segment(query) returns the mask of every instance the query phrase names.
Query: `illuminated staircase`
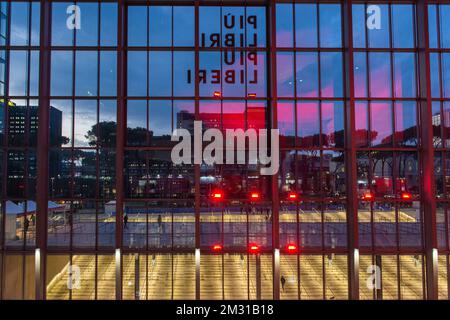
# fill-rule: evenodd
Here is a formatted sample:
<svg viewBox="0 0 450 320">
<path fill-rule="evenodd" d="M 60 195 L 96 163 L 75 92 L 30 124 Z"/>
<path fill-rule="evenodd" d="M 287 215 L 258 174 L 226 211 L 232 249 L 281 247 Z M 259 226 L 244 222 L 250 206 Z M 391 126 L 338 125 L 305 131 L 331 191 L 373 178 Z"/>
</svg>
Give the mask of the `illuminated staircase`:
<svg viewBox="0 0 450 320">
<path fill-rule="evenodd" d="M 195 299 L 195 262 L 194 257 L 191 253 L 190 255 L 177 255 L 173 257 L 173 299 Z"/>
<path fill-rule="evenodd" d="M 139 256 L 139 299 L 195 299 L 195 264 L 194 255 L 190 254 L 173 256 L 161 254 L 159 255 Z M 201 292 L 201 299 L 257 299 L 256 264 L 256 256 L 238 255 L 225 254 L 223 258 L 219 255 L 202 255 L 200 264 Z M 47 299 L 115 299 L 115 264 L 113 255 L 98 255 L 97 259 L 92 255 L 74 255 L 71 262 L 80 269 L 80 287 L 69 290 L 68 285 L 69 278 L 68 263 L 62 267 L 61 271 L 48 280 L 47 291 Z M 323 274 L 322 255 L 300 256 L 300 299 L 323 299 Z M 330 264 L 326 255 L 324 259 L 326 275 L 325 292 L 327 299 L 347 299 L 348 294 L 347 265 L 347 257 L 335 255 Z M 402 256 L 400 260 L 401 299 L 423 299 L 422 271 L 422 261 L 416 263 L 413 256 Z M 298 299 L 297 256 L 281 255 L 280 274 L 286 279 L 285 288 L 279 291 L 282 299 Z M 397 256 L 385 254 L 382 258 L 382 273 L 383 299 L 398 299 L 397 269 Z M 123 299 L 135 299 L 135 255 L 123 255 Z M 272 257 L 268 255 L 261 255 L 261 299 L 272 299 Z M 373 291 L 366 288 L 367 268 L 372 262 L 371 258 L 366 257 L 360 263 L 360 299 L 373 299 Z M 439 297 L 447 297 L 446 272 L 439 272 Z M 439 259 L 439 271 L 446 268 L 446 259 Z M 95 293 L 95 272 L 97 268 L 97 297 Z M 246 273 L 249 265 L 250 274 Z M 249 282 L 249 293 L 246 289 Z"/>
</svg>

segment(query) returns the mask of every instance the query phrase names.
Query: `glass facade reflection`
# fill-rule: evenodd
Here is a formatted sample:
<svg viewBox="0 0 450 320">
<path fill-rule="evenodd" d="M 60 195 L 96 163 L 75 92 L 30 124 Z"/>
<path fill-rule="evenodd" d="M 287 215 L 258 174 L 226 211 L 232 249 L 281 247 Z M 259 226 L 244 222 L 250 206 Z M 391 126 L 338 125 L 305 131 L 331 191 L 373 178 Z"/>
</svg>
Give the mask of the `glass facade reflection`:
<svg viewBox="0 0 450 320">
<path fill-rule="evenodd" d="M 129 300 L 166 299 L 363 299 L 448 299 L 450 262 L 449 198 L 450 130 L 450 1 L 246 1 L 92 1 L 72 2 L 66 1 L 0 1 L 0 299 L 125 299 Z M 202 130 L 255 129 L 279 129 L 280 137 L 279 157 L 281 166 L 275 175 L 262 175 L 260 161 L 235 164 L 175 164 L 171 158 L 175 128 L 194 133 L 194 121 L 202 121 Z M 215 201 L 211 195 L 218 192 L 221 201 Z M 243 150 L 250 151 L 251 143 L 244 143 Z"/>
</svg>

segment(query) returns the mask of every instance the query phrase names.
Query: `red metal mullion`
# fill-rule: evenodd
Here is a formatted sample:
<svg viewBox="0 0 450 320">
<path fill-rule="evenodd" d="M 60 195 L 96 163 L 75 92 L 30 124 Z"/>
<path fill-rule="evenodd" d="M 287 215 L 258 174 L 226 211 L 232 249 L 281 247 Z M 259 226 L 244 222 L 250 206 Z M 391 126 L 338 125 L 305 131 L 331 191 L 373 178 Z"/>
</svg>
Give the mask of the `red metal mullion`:
<svg viewBox="0 0 450 320">
<path fill-rule="evenodd" d="M 445 238 L 446 242 L 445 245 L 446 251 L 448 251 L 450 250 L 449 239 L 450 235 L 449 228 L 449 216 L 448 207 L 446 203 L 441 203 L 441 204 L 443 207 L 444 214 L 444 218 L 445 228 L 444 227 L 445 233 Z"/>
<path fill-rule="evenodd" d="M 40 85 L 39 88 L 38 130 L 37 161 L 36 203 L 37 204 L 36 221 L 36 247 L 41 250 L 40 274 L 36 274 L 35 290 L 35 295 L 37 300 L 45 299 L 46 295 L 45 277 L 46 271 L 46 260 L 47 222 L 48 196 L 49 136 L 50 79 L 51 53 L 50 47 L 51 43 L 51 2 L 46 0 L 40 0 L 40 33 L 39 80 Z"/>
<path fill-rule="evenodd" d="M 123 228 L 123 216 L 124 194 L 124 154 L 126 119 L 126 112 L 125 108 L 126 104 L 124 98 L 126 95 L 126 52 L 124 49 L 124 45 L 127 41 L 125 27 L 127 20 L 127 8 L 124 4 L 124 0 L 118 0 L 118 12 L 117 45 L 117 125 L 116 148 L 116 223 L 115 244 L 115 248 L 119 249 L 123 247 L 123 236 L 122 232 Z M 120 275 L 120 279 L 116 279 L 116 299 L 121 300 L 122 298 L 122 269 Z"/>
<path fill-rule="evenodd" d="M 357 150 L 354 138 L 356 121 L 355 110 L 354 73 L 354 61 L 352 7 L 354 1 L 350 0 L 346 0 L 342 6 L 343 12 L 343 28 L 344 34 L 343 38 L 344 44 L 344 74 L 346 78 L 345 84 L 346 84 L 345 90 L 346 104 L 345 109 L 346 113 L 345 118 L 345 147 L 346 155 L 345 159 L 347 188 L 347 236 L 348 264 L 349 298 L 355 300 L 359 300 L 359 261 L 355 257 L 354 251 L 359 249 L 358 197 L 357 182 Z M 370 168 L 369 173 L 369 187 L 370 185 Z M 370 112 L 368 112 L 368 119 L 370 119 Z M 369 168 L 370 166 L 370 157 L 369 155 Z M 368 63 L 366 69 L 369 70 Z M 366 47 L 367 45 L 367 36 L 366 38 Z M 373 223 L 372 225 L 372 233 L 373 231 Z M 367 110 L 370 110 L 368 106 Z"/>
<path fill-rule="evenodd" d="M 417 3 L 418 39 L 419 50 L 420 86 L 420 96 L 421 100 L 419 105 L 421 117 L 421 147 L 420 149 L 422 173 L 422 202 L 425 251 L 426 255 L 427 293 L 427 299 L 437 299 L 438 295 L 438 287 L 437 262 L 433 260 L 434 251 L 437 247 L 436 212 L 436 200 L 434 170 L 434 160 L 433 139 L 431 86 L 430 63 L 429 36 L 427 31 L 428 21 L 428 0 L 419 0 Z"/>
<path fill-rule="evenodd" d="M 30 144 L 29 138 L 30 124 L 30 101 L 29 97 L 30 93 L 30 84 L 31 62 L 31 54 L 32 52 L 28 47 L 27 52 L 27 69 L 26 96 L 27 96 L 26 100 L 27 106 L 26 110 L 25 131 L 25 142 L 26 140 L 25 148 L 26 166 L 25 165 L 26 172 L 25 177 L 26 181 L 24 182 L 25 187 L 24 189 L 26 193 L 25 196 L 28 197 L 28 156 Z M 28 25 L 27 35 L 28 39 L 28 45 L 32 44 L 31 43 L 31 26 L 32 20 L 31 22 L 32 12 L 32 4 L 30 1 L 28 6 L 29 14 L 27 19 Z"/>
<path fill-rule="evenodd" d="M 401 290 L 401 272 L 400 259 L 400 255 L 398 254 L 396 255 L 397 265 L 397 296 L 400 301 L 402 299 Z"/>
<path fill-rule="evenodd" d="M 194 64 L 195 74 L 195 119 L 198 120 L 199 118 L 199 51 L 199 31 L 200 33 L 199 24 L 199 1 L 195 0 L 195 27 L 194 25 L 195 35 L 194 41 L 195 45 L 195 60 Z M 198 249 L 200 248 L 200 200 L 201 202 L 200 193 L 200 164 L 194 164 L 195 198 L 195 248 Z M 200 298 L 200 279 L 196 277 L 195 282 L 195 297 L 198 301 Z M 173 234 L 173 228 L 172 231 Z"/>
<path fill-rule="evenodd" d="M 97 86 L 96 113 L 97 111 L 96 119 L 96 123 L 99 124 L 100 122 L 100 87 L 101 83 L 100 74 L 101 53 L 100 50 L 97 50 Z M 96 142 L 96 181 L 95 192 L 96 198 L 101 198 L 100 191 L 100 150 L 101 146 L 98 140 Z M 99 1 L 97 4 L 97 14 L 98 18 L 97 31 L 97 46 L 100 48 L 101 35 L 100 31 L 101 21 L 101 6 Z M 98 217 L 98 202 L 95 202 L 95 206 L 96 210 L 95 215 L 95 248 L 98 249 L 99 228 Z M 100 137 L 100 129 L 98 124 L 97 127 L 97 137 Z M 96 299 L 97 297 L 97 289 L 96 291 Z M 97 271 L 96 276 L 97 278 Z"/>
<path fill-rule="evenodd" d="M 450 298 L 450 276 L 449 278 L 450 270 L 450 266 L 449 255 L 445 255 L 446 268 L 447 282 L 447 298 Z"/>
<path fill-rule="evenodd" d="M 8 129 L 9 125 L 9 111 L 7 105 L 8 101 L 9 89 L 9 50 L 5 49 L 5 63 L 6 67 L 4 73 L 5 73 L 4 82 L 4 92 L 3 97 L 5 105 L 3 115 L 4 113 L 4 135 L 3 144 L 2 148 L 4 153 L 3 166 L 3 197 L 5 200 L 8 196 L 7 184 L 8 178 L 8 167 L 9 147 L 9 143 L 8 139 L 9 131 Z M 6 3 L 7 7 L 6 36 L 5 42 L 7 46 L 9 46 L 10 40 L 10 22 L 11 3 L 10 2 Z M 2 248 L 4 249 L 6 245 L 5 232 L 2 232 L 1 236 Z M 2 230 L 5 230 L 6 226 L 6 220 L 3 216 L 2 223 Z M 4 201 L 3 213 L 6 217 L 6 201 Z"/>
<path fill-rule="evenodd" d="M 270 67 L 268 82 L 270 86 L 268 94 L 270 101 L 268 106 L 271 110 L 271 128 L 278 129 L 278 123 L 277 110 L 278 106 L 277 77 L 277 68 L 276 64 L 277 60 L 277 53 L 276 40 L 277 36 L 276 25 L 276 0 L 270 0 L 269 4 L 266 8 L 266 19 L 267 23 L 266 32 L 266 40 L 270 46 L 269 55 L 266 60 Z M 280 231 L 279 224 L 279 201 L 278 178 L 278 173 L 271 176 L 272 214 L 272 249 L 280 249 L 280 244 L 279 235 Z M 273 276 L 273 299 L 278 300 L 280 299 L 280 285 L 279 272 Z"/>
<path fill-rule="evenodd" d="M 145 232 L 146 234 L 145 247 L 148 252 L 149 246 L 149 212 L 149 203 L 147 202 L 145 202 L 146 215 L 146 228 Z"/>
</svg>

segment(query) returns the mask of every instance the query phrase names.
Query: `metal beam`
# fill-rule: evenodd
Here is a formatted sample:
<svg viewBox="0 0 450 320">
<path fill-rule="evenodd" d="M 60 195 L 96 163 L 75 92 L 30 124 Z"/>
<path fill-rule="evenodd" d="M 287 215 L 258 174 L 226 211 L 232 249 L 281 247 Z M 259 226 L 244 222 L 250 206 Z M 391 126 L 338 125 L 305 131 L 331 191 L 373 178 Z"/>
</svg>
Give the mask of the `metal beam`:
<svg viewBox="0 0 450 320">
<path fill-rule="evenodd" d="M 194 164 L 195 196 L 195 204 L 194 208 L 195 220 L 195 261 L 196 265 L 195 270 L 195 299 L 200 300 L 200 242 L 200 200 L 201 202 L 200 193 L 200 164 Z M 199 1 L 195 1 L 195 8 L 194 6 L 195 13 L 194 17 L 195 21 L 194 24 L 195 34 L 194 38 L 195 46 L 195 60 L 194 64 L 195 74 L 195 119 L 199 121 L 199 89 L 200 91 L 199 82 L 200 82 L 199 75 L 199 5 Z"/>
<path fill-rule="evenodd" d="M 346 99 L 345 112 L 345 158 L 347 186 L 347 224 L 348 268 L 349 299 L 354 300 L 359 300 L 359 262 L 358 207 L 357 174 L 357 165 L 355 137 L 355 109 L 354 78 L 353 43 L 352 20 L 352 0 L 345 0 L 343 6 L 343 28 L 344 50 L 345 95 Z"/>
<path fill-rule="evenodd" d="M 429 38 L 428 29 L 428 0 L 418 0 L 416 5 L 417 33 L 418 47 L 419 51 L 418 56 L 419 97 L 418 102 L 421 129 L 420 130 L 420 140 L 421 144 L 419 150 L 421 162 L 421 192 L 424 232 L 424 241 L 426 260 L 426 287 L 427 299 L 434 300 L 438 298 L 437 249 L 436 214 L 435 180 L 434 173 L 434 160 L 433 137 L 431 86 Z"/>
<path fill-rule="evenodd" d="M 269 53 L 267 61 L 268 61 L 269 75 L 268 83 L 270 92 L 269 91 L 270 115 L 270 125 L 272 129 L 277 129 L 277 84 L 276 51 L 276 0 L 271 0 L 267 10 L 267 21 L 269 21 L 268 25 L 266 26 L 268 33 L 267 39 L 269 40 Z M 279 204 L 278 181 L 278 172 L 271 177 L 272 213 L 272 245 L 274 250 L 278 250 L 280 246 L 279 239 Z M 273 277 L 273 300 L 280 300 L 280 272 L 274 272 Z M 277 271 L 275 257 L 272 257 L 273 270 Z M 271 152 L 274 152 L 271 145 Z"/>
<path fill-rule="evenodd" d="M 48 170 L 49 165 L 48 161 L 49 143 L 49 124 L 50 90 L 51 44 L 51 2 L 47 0 L 41 0 L 40 21 L 40 39 L 39 72 L 39 97 L 38 120 L 37 159 L 37 171 L 36 204 L 37 209 L 36 220 L 36 248 L 39 253 L 39 265 L 36 264 L 35 291 L 36 300 L 41 300 L 45 299 L 46 290 L 45 281 L 45 272 L 47 229 L 48 188 L 49 173 Z"/>
<path fill-rule="evenodd" d="M 125 99 L 126 95 L 126 53 L 125 49 L 126 43 L 126 36 L 124 27 L 126 23 L 126 8 L 123 0 L 119 0 L 118 3 L 117 52 L 117 125 L 116 148 L 116 221 L 115 248 L 118 249 L 122 248 L 123 240 L 123 233 L 122 235 L 123 223 L 124 193 L 124 153 L 126 122 L 126 103 Z M 121 263 L 120 265 L 120 272 L 116 272 L 116 300 L 122 300 L 122 283 Z"/>
</svg>

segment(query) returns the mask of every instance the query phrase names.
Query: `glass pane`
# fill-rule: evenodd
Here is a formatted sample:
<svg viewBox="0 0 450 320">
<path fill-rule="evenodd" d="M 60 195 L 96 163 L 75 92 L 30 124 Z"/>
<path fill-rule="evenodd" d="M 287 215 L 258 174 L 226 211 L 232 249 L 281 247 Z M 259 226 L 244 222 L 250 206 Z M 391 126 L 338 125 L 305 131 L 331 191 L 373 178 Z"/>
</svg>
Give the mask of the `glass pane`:
<svg viewBox="0 0 450 320">
<path fill-rule="evenodd" d="M 310 255 L 300 255 L 300 275 L 301 295 L 301 299 L 310 300 L 324 300 L 323 285 L 323 281 L 324 279 L 322 269 L 323 271 L 323 261 L 321 255 L 314 256 Z"/>
<path fill-rule="evenodd" d="M 200 92 L 200 96 L 213 97 L 215 93 L 221 95 L 221 61 L 222 57 L 220 52 L 200 52 L 199 55 L 200 63 L 199 72 Z M 190 77 L 188 82 L 195 81 L 194 70 L 187 75 Z"/>
<path fill-rule="evenodd" d="M 372 183 L 371 187 L 377 197 L 383 197 L 388 198 L 394 195 L 393 174 L 393 161 L 391 152 L 371 152 L 372 162 L 372 170 L 371 174 L 372 178 Z M 392 223 L 395 215 L 395 209 L 393 205 L 388 203 L 389 204 L 381 204 L 375 207 L 376 210 L 379 210 L 380 217 L 384 217 L 386 215 L 382 212 L 386 211 L 389 218 Z M 394 229 L 395 228 L 394 224 L 393 226 L 387 225 L 388 228 Z"/>
<path fill-rule="evenodd" d="M 49 157 L 50 168 L 49 191 L 49 196 L 51 199 L 60 198 L 68 198 L 72 193 L 71 187 L 72 181 L 72 174 L 73 166 L 72 155 L 70 151 L 63 150 L 61 151 L 55 150 L 50 152 Z M 56 239 L 51 239 L 49 234 L 48 242 L 53 244 L 51 245 L 57 245 L 53 242 L 62 242 L 67 245 L 69 239 L 67 234 L 70 230 L 70 227 L 68 219 L 68 215 L 70 212 L 69 207 L 63 206 L 49 216 L 49 229 L 51 225 L 53 227 L 49 233 L 55 234 Z M 59 233 L 60 233 L 64 236 L 58 237 Z M 50 223 L 50 218 L 53 222 Z"/>
<path fill-rule="evenodd" d="M 28 66 L 30 65 L 28 61 L 28 51 L 10 51 L 10 58 L 9 73 L 10 77 L 9 90 L 9 94 L 12 96 L 23 96 L 27 95 L 28 71 L 29 73 Z"/>
<path fill-rule="evenodd" d="M 128 42 L 128 46 L 148 46 L 147 24 L 148 25 L 147 17 L 148 19 L 148 7 L 144 6 L 130 6 L 127 8 L 128 12 L 128 24 L 127 28 L 128 32 L 127 40 Z M 140 65 L 140 63 L 137 64 Z"/>
<path fill-rule="evenodd" d="M 424 295 L 423 288 L 423 271 L 424 267 L 422 265 L 424 261 L 421 255 L 407 256 L 402 255 L 400 258 L 400 294 L 402 300 L 419 300 L 423 299 Z"/>
<path fill-rule="evenodd" d="M 295 35 L 296 47 L 317 47 L 318 36 L 317 33 L 317 4 L 295 4 L 295 28 L 296 26 Z"/>
<path fill-rule="evenodd" d="M 280 137 L 280 146 L 291 146 L 295 144 L 295 134 L 296 136 L 295 127 L 295 106 L 294 102 L 278 102 L 277 107 L 277 114 L 278 126 Z"/>
<path fill-rule="evenodd" d="M 97 154 L 95 150 L 89 149 L 84 150 L 78 150 L 73 152 L 74 160 L 74 187 L 73 196 L 83 198 L 92 198 L 96 197 L 96 190 L 95 186 L 96 182 L 96 168 Z"/>
<path fill-rule="evenodd" d="M 326 289 L 326 299 L 329 300 L 343 300 L 348 299 L 348 283 L 347 256 L 343 255 L 328 254 L 325 259 Z"/>
<path fill-rule="evenodd" d="M 297 53 L 296 60 L 296 74 L 297 96 L 300 97 L 316 97 L 319 95 L 318 84 L 319 79 L 318 62 L 318 54 L 313 52 L 304 52 L 302 53 Z"/>
<path fill-rule="evenodd" d="M 294 94 L 294 86 L 295 88 L 294 79 L 294 58 L 293 53 L 288 53 L 285 52 L 281 53 L 277 53 L 277 92 L 279 97 L 292 97 Z"/>
<path fill-rule="evenodd" d="M 23 45 L 21 46 L 29 45 L 29 32 L 28 32 L 30 20 L 30 4 L 27 2 L 13 2 L 10 4 L 11 26 L 10 44 L 14 46 L 15 45 Z"/>
<path fill-rule="evenodd" d="M 439 255 L 438 266 L 438 274 L 439 276 L 438 281 L 438 285 L 439 299 L 445 300 L 448 299 L 449 295 L 448 290 L 448 277 L 447 279 L 449 269 L 448 256 L 443 255 Z"/>
<path fill-rule="evenodd" d="M 199 11 L 199 29 L 200 47 L 220 47 L 221 45 L 220 41 L 221 31 L 221 26 L 220 24 L 222 20 L 220 7 L 212 6 L 200 6 Z"/>
<path fill-rule="evenodd" d="M 106 51 L 100 51 L 100 63 L 99 96 L 115 96 L 117 88 L 117 56 L 116 52 Z"/>
<path fill-rule="evenodd" d="M 267 47 L 266 32 L 266 9 L 263 7 L 251 7 L 249 6 L 245 8 L 246 12 L 247 19 L 246 30 L 246 47 L 252 46 L 263 47 Z"/>
<path fill-rule="evenodd" d="M 98 43 L 98 30 L 99 24 L 98 17 L 99 3 L 77 3 L 81 14 L 81 24 L 79 29 L 75 29 L 76 35 L 76 46 L 96 46 Z"/>
<path fill-rule="evenodd" d="M 149 52 L 149 95 L 157 97 L 166 96 L 172 95 L 172 52 L 162 51 L 160 52 Z"/>
<path fill-rule="evenodd" d="M 72 77 L 73 55 L 72 51 L 52 51 L 51 62 L 51 95 L 56 96 L 68 96 L 72 95 Z"/>
<path fill-rule="evenodd" d="M 148 88 L 147 83 L 147 73 L 148 53 L 141 51 L 129 51 L 128 54 L 127 84 L 127 92 L 128 96 L 146 96 Z"/>
<path fill-rule="evenodd" d="M 415 53 L 394 53 L 394 97 L 416 97 L 416 84 L 415 57 Z"/>
<path fill-rule="evenodd" d="M 438 25 L 438 19 L 436 10 L 437 6 L 432 4 L 428 6 L 428 22 L 429 42 L 429 46 L 432 48 L 437 48 L 438 46 L 438 35 L 437 31 Z"/>
<path fill-rule="evenodd" d="M 114 201 L 110 201 L 105 203 L 98 203 L 97 206 L 98 224 L 97 222 L 98 242 L 98 247 L 113 247 L 115 242 L 115 220 L 114 215 L 116 210 Z M 100 179 L 104 178 L 106 181 L 102 183 L 104 189 L 108 188 L 114 190 L 115 188 L 114 182 L 114 177 L 110 176 L 115 173 L 113 169 L 111 175 L 103 174 Z M 104 159 L 104 163 L 108 161 L 114 163 L 114 159 L 115 153 L 106 153 L 107 155 L 102 158 L 103 152 L 100 152 L 100 159 Z M 101 189 L 100 194 L 105 198 L 111 198 L 112 192 L 102 191 Z M 100 187 L 102 190 L 102 185 Z"/>
<path fill-rule="evenodd" d="M 370 52 L 369 55 L 370 85 L 370 97 L 391 97 L 391 71 L 390 54 L 382 52 Z"/>
<path fill-rule="evenodd" d="M 5 255 L 3 268 L 4 272 L 3 277 L 4 277 L 3 292 L 3 298 L 6 300 L 23 300 L 23 285 L 24 281 L 23 272 L 24 257 L 21 255 Z"/>
<path fill-rule="evenodd" d="M 352 7 L 353 39 L 353 46 L 356 48 L 361 48 L 366 47 L 366 12 L 365 5 L 361 4 L 353 4 Z"/>
<path fill-rule="evenodd" d="M 174 298 L 175 294 L 174 290 L 175 284 L 173 280 L 175 275 L 179 276 L 177 273 L 172 271 L 174 262 L 179 262 L 170 255 L 156 254 L 146 256 L 148 268 L 147 275 L 147 299 L 170 299 Z M 191 270 L 188 270 L 187 280 L 190 281 L 189 275 Z M 190 266 L 186 266 L 186 268 L 191 268 Z M 143 286 L 141 280 L 141 288 Z"/>
<path fill-rule="evenodd" d="M 69 22 L 74 24 L 75 20 L 75 13 L 73 3 L 67 2 L 65 3 L 52 3 L 52 46 L 69 46 L 73 45 L 75 29 L 68 28 L 67 24 L 69 16 L 66 11 L 70 11 L 70 17 Z"/>
<path fill-rule="evenodd" d="M 341 6 L 338 4 L 319 4 L 319 19 L 320 27 L 319 25 L 320 35 L 320 47 L 341 47 L 342 43 L 341 36 L 342 38 L 341 23 Z"/>
<path fill-rule="evenodd" d="M 360 147 L 368 146 L 369 122 L 369 117 L 368 106 L 367 102 L 356 102 L 355 105 L 355 144 Z"/>
<path fill-rule="evenodd" d="M 100 18 L 101 22 L 100 29 L 100 46 L 113 46 L 117 44 L 117 4 L 113 3 L 100 3 L 100 10 L 101 14 Z"/>
<path fill-rule="evenodd" d="M 69 100 L 51 100 L 50 105 L 50 147 L 56 147 L 69 146 L 72 144 L 73 136 L 72 130 L 73 126 L 73 101 Z"/>
<path fill-rule="evenodd" d="M 323 102 L 321 106 L 321 111 L 322 113 L 321 118 L 322 140 L 321 142 L 323 146 L 334 147 L 344 147 L 344 110 L 342 102 Z"/>
<path fill-rule="evenodd" d="M 172 124 L 172 105 L 171 101 L 157 100 L 150 100 L 149 103 L 149 130 L 151 137 L 150 136 L 151 141 L 150 144 L 156 146 L 166 145 L 170 144 L 170 137 L 173 131 Z"/>
<path fill-rule="evenodd" d="M 377 285 L 376 272 L 376 265 L 374 265 L 372 256 L 364 255 L 359 257 L 359 300 L 373 300 L 375 297 Z"/>
<path fill-rule="evenodd" d="M 98 255 L 97 258 L 97 299 L 102 300 L 113 300 L 117 297 L 115 295 L 116 283 L 116 270 L 115 257 L 112 255 Z M 127 265 L 124 265 L 124 273 L 128 270 Z"/>
<path fill-rule="evenodd" d="M 354 54 L 354 88 L 356 97 L 367 97 L 367 89 L 368 91 L 367 84 L 367 54 L 358 52 Z"/>
<path fill-rule="evenodd" d="M 395 104 L 395 137 L 396 141 L 399 145 L 406 146 L 415 146 L 418 144 L 417 127 L 417 115 L 416 106 L 415 102 L 401 102 Z"/>
<path fill-rule="evenodd" d="M 195 258 L 193 254 L 189 254 L 183 255 L 177 254 L 179 255 L 173 255 L 173 265 L 184 266 L 183 268 L 173 268 L 173 299 L 178 300 L 193 300 L 195 297 Z"/>
<path fill-rule="evenodd" d="M 173 26 L 173 45 L 176 46 L 190 47 L 194 46 L 195 29 L 194 21 L 195 23 L 194 14 L 194 7 L 190 6 L 189 7 L 183 6 L 173 6 L 173 18 L 176 22 Z"/>
<path fill-rule="evenodd" d="M 394 48 L 410 48 L 414 47 L 414 37 L 415 31 L 413 26 L 413 22 L 414 9 L 413 5 L 391 5 L 392 13 L 392 22 L 393 44 Z"/>
<path fill-rule="evenodd" d="M 398 288 L 398 284 L 397 257 L 393 255 L 391 256 L 385 255 L 381 257 L 382 265 L 381 264 L 382 281 L 382 296 L 384 300 L 399 300 Z"/>
<path fill-rule="evenodd" d="M 76 54 L 75 81 L 75 95 L 80 96 L 97 96 L 97 63 L 98 53 L 94 51 L 77 51 Z"/>
<path fill-rule="evenodd" d="M 439 8 L 439 12 L 440 14 L 439 19 L 440 25 L 440 29 L 441 47 L 444 48 L 449 48 L 450 46 L 450 6 L 448 5 L 440 5 Z"/>
<path fill-rule="evenodd" d="M 40 41 L 40 3 L 32 3 L 31 6 L 32 6 L 31 13 L 32 11 L 31 24 L 31 44 L 34 45 L 39 45 Z"/>
<path fill-rule="evenodd" d="M 72 268 L 67 271 L 69 277 L 71 273 L 75 275 L 73 282 L 71 293 L 71 300 L 94 300 L 96 292 L 95 280 L 96 274 L 96 255 L 82 255 L 76 255 L 72 256 L 71 267 Z M 66 279 L 65 284 L 68 283 Z"/>
<path fill-rule="evenodd" d="M 293 4 L 276 4 L 276 30 L 277 34 L 276 35 L 276 47 L 293 47 Z"/>
<path fill-rule="evenodd" d="M 73 288 L 79 287 L 80 283 L 79 280 L 80 273 L 78 268 L 70 266 L 70 257 L 67 255 L 47 255 L 46 274 L 46 298 L 49 300 L 68 300 L 70 296 L 70 289 Z M 69 274 L 73 272 L 71 276 Z"/>
<path fill-rule="evenodd" d="M 342 67 L 343 69 L 342 54 L 339 52 L 324 52 L 320 54 L 321 72 L 321 97 L 343 97 L 343 74 Z"/>
<path fill-rule="evenodd" d="M 95 133 L 97 122 L 97 100 L 76 100 L 75 102 L 74 135 L 74 147 L 95 147 L 97 144 L 97 137 Z"/>
<path fill-rule="evenodd" d="M 254 286 L 249 286 L 249 300 L 262 300 L 273 299 L 273 286 L 272 255 L 248 255 L 249 266 L 248 273 L 249 273 L 250 283 L 260 283 L 260 287 Z"/>
<path fill-rule="evenodd" d="M 389 5 L 378 4 L 373 6 L 372 11 L 371 9 L 369 17 L 378 13 L 379 13 L 379 26 L 372 28 L 367 29 L 369 48 L 389 48 L 390 44 L 389 9 Z M 373 17 L 376 19 L 376 16 Z"/>
<path fill-rule="evenodd" d="M 430 53 L 430 76 L 431 94 L 433 98 L 437 97 L 437 98 L 441 96 L 440 89 L 440 70 L 439 66 L 440 62 L 439 60 L 440 56 L 438 53 Z"/>
<path fill-rule="evenodd" d="M 96 207 L 95 202 L 84 202 L 77 204 L 73 203 L 72 208 L 71 218 L 72 222 L 72 245 L 77 248 L 95 248 L 96 242 Z"/>
<path fill-rule="evenodd" d="M 224 299 L 230 300 L 234 300 L 238 299 L 245 300 L 249 298 L 248 277 L 247 269 L 248 267 L 248 259 L 247 255 L 243 254 L 223 254 L 224 282 Z"/>
<path fill-rule="evenodd" d="M 172 7 L 168 6 L 149 6 L 149 46 L 172 46 Z"/>
<path fill-rule="evenodd" d="M 441 60 L 442 72 L 442 85 L 443 95 L 446 99 L 450 97 L 450 54 L 448 53 L 442 53 L 441 57 L 442 61 Z"/>
<path fill-rule="evenodd" d="M 223 285 L 222 276 L 222 271 L 223 267 L 221 255 L 202 255 L 200 261 L 200 295 L 201 299 L 206 300 L 223 300 L 222 289 Z"/>
<path fill-rule="evenodd" d="M 194 96 L 194 86 L 195 80 L 193 79 L 193 75 L 195 72 L 194 64 L 195 66 L 195 56 L 193 52 L 173 52 L 173 96 L 184 96 L 190 97 Z M 190 76 L 188 79 L 188 74 Z"/>
<path fill-rule="evenodd" d="M 318 146 L 319 142 L 320 129 L 319 112 L 319 104 L 316 102 L 297 102 L 297 137 L 298 135 L 300 145 L 305 147 Z"/>
</svg>

